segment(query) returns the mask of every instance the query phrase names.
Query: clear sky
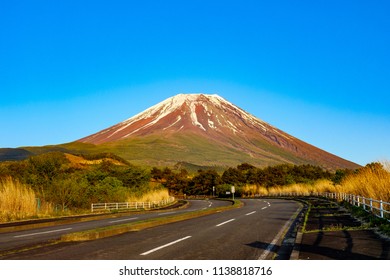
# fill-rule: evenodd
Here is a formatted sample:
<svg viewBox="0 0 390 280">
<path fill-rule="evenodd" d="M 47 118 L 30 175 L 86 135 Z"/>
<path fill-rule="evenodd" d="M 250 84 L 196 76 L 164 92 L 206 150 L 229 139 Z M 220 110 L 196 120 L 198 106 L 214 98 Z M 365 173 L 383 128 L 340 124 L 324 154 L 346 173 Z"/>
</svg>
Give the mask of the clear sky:
<svg viewBox="0 0 390 280">
<path fill-rule="evenodd" d="M 128 118 L 167 98 L 180 93 L 216 93 L 263 120 L 298 138 L 334 154 L 363 165 L 373 161 L 390 160 L 390 1 L 309 0 L 229 1 L 198 0 L 194 1 L 149 0 L 137 1 L 71 1 L 35 1 L 1 1 L 0 10 L 0 147 L 14 147 L 65 143 L 81 138 Z"/>
</svg>

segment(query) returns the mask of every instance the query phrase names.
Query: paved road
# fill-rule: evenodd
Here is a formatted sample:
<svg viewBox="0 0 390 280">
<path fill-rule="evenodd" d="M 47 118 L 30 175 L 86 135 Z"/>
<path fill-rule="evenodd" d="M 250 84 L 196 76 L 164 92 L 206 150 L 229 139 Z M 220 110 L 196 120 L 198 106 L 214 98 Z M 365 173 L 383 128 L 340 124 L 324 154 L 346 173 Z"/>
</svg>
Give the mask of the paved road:
<svg viewBox="0 0 390 280">
<path fill-rule="evenodd" d="M 164 260 L 185 259 L 189 260 L 202 259 L 220 260 L 237 259 L 269 259 L 273 257 L 273 252 L 277 251 L 282 238 L 295 213 L 300 209 L 300 205 L 293 201 L 273 199 L 269 200 L 255 199 L 251 200 L 244 200 L 245 206 L 241 208 L 180 222 L 165 225 L 136 232 L 132 232 L 108 238 L 87 242 L 59 244 L 7 257 L 13 259 L 132 259 L 141 260 L 145 259 Z"/>
<path fill-rule="evenodd" d="M 36 229 L 10 232 L 11 233 L 0 233 L 0 252 L 2 251 L 9 250 L 45 242 L 58 238 L 64 234 L 113 225 L 117 225 L 129 223 L 133 221 L 140 221 L 152 218 L 167 216 L 172 216 L 186 212 L 195 211 L 203 209 L 229 205 L 231 202 L 214 200 L 194 200 L 189 202 L 189 207 L 182 209 L 172 209 L 161 212 L 162 211 L 156 212 L 134 213 L 130 213 L 127 215 L 116 218 L 105 218 L 92 221 L 69 223 L 65 225 L 53 226 Z"/>
</svg>

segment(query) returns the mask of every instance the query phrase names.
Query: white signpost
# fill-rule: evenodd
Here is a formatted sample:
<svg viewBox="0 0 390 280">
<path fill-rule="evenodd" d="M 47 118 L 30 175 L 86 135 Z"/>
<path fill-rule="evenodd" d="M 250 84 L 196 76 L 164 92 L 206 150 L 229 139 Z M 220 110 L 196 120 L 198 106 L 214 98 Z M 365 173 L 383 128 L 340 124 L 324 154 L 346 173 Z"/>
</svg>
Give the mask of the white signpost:
<svg viewBox="0 0 390 280">
<path fill-rule="evenodd" d="M 235 188 L 234 186 L 231 186 L 231 192 L 233 196 L 233 200 L 234 200 Z"/>
</svg>

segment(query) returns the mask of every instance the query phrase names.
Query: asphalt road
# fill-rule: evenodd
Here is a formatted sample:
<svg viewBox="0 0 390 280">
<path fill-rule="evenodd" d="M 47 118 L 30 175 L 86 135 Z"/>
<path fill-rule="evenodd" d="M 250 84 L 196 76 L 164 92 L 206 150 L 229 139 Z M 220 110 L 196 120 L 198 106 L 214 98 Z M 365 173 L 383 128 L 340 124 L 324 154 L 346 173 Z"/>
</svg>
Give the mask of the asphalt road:
<svg viewBox="0 0 390 280">
<path fill-rule="evenodd" d="M 63 225 L 46 227 L 37 229 L 10 232 L 8 233 L 0 233 L 0 253 L 6 250 L 10 250 L 28 246 L 33 246 L 36 244 L 44 243 L 57 238 L 64 234 L 98 228 L 113 225 L 117 225 L 129 223 L 133 221 L 140 221 L 163 216 L 172 216 L 183 213 L 192 211 L 229 205 L 231 202 L 215 200 L 193 200 L 189 202 L 189 207 L 182 209 L 170 209 L 165 211 L 138 213 L 130 213 L 117 218 L 104 218 L 97 220 L 81 222 L 69 223 Z"/>
<path fill-rule="evenodd" d="M 5 257 L 11 259 L 42 259 L 46 260 L 55 259 L 63 260 L 68 259 L 86 259 L 90 260 L 101 259 L 117 260 L 121 259 L 132 260 L 173 260 L 177 259 L 192 260 L 232 260 L 236 259 L 243 260 L 271 259 L 279 248 L 283 236 L 300 207 L 298 202 L 274 199 L 267 200 L 259 199 L 244 200 L 244 207 L 228 211 L 139 231 L 93 241 L 84 242 L 64 243 L 32 250 Z"/>
</svg>

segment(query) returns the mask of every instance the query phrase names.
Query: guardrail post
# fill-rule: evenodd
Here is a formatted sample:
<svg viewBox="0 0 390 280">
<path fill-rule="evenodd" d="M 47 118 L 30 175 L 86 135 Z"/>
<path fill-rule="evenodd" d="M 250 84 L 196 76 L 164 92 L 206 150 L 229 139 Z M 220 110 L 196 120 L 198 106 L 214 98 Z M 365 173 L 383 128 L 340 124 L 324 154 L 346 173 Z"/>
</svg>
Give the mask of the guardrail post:
<svg viewBox="0 0 390 280">
<path fill-rule="evenodd" d="M 363 209 L 366 210 L 366 201 L 365 197 L 361 198 L 363 199 Z"/>
<path fill-rule="evenodd" d="M 370 198 L 370 209 L 372 213 L 373 211 L 373 200 L 374 199 Z"/>
<path fill-rule="evenodd" d="M 384 201 L 380 200 L 380 217 L 383 218 L 384 218 L 384 215 L 383 202 Z"/>
<path fill-rule="evenodd" d="M 93 203 L 91 205 L 91 212 L 93 213 L 94 210 Z"/>
<path fill-rule="evenodd" d="M 357 204 L 359 208 L 360 206 L 360 198 L 361 197 L 357 196 Z"/>
<path fill-rule="evenodd" d="M 107 203 L 105 203 L 105 210 L 107 210 Z"/>
</svg>

